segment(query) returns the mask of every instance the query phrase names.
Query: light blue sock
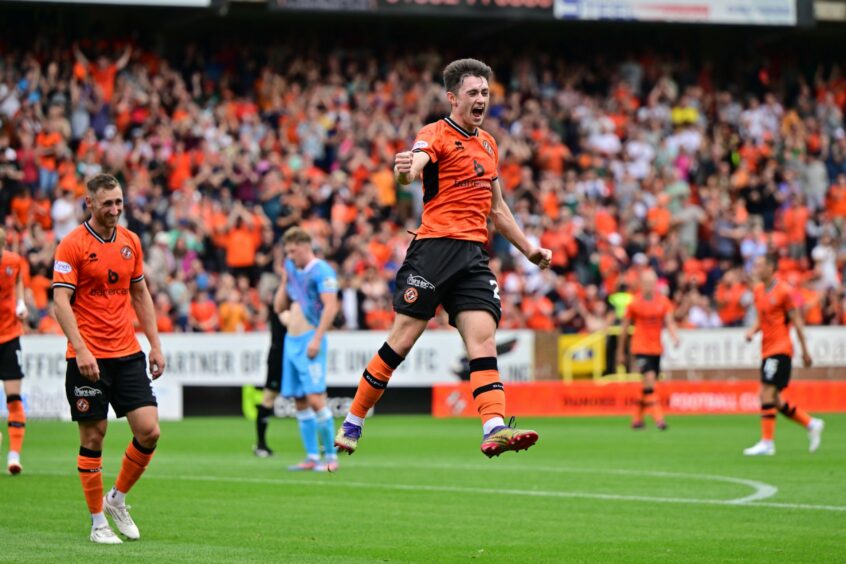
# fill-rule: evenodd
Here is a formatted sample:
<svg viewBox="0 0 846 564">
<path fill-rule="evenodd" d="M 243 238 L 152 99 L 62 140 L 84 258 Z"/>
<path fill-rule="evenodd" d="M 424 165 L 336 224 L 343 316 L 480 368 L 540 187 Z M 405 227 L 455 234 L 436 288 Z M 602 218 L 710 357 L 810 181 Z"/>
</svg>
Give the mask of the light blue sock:
<svg viewBox="0 0 846 564">
<path fill-rule="evenodd" d="M 337 453 L 334 443 L 334 435 L 335 431 L 333 418 L 331 409 L 327 406 L 317 412 L 316 419 L 317 429 L 327 457 L 335 457 Z"/>
<path fill-rule="evenodd" d="M 317 430 L 317 422 L 314 411 L 310 408 L 297 412 L 297 418 L 302 441 L 309 459 L 319 459 L 319 451 Z"/>
</svg>

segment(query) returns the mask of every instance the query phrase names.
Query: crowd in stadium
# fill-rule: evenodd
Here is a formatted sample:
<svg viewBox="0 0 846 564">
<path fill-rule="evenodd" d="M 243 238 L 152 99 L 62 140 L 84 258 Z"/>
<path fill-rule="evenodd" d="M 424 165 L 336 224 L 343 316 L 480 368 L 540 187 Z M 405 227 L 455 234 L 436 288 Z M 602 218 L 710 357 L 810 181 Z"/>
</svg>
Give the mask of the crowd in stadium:
<svg viewBox="0 0 846 564">
<path fill-rule="evenodd" d="M 383 329 L 390 327 L 392 283 L 422 209 L 422 187 L 398 188 L 392 173 L 393 155 L 412 146 L 417 129 L 449 113 L 438 72 L 447 61 L 433 51 L 410 50 L 379 58 L 371 51 L 334 52 L 330 56 L 274 46 L 250 54 L 227 48 L 209 52 L 190 44 L 178 57 L 160 57 L 148 45 L 105 42 L 53 45 L 42 39 L 26 50 L 0 52 L 0 210 L 4 214 L 8 248 L 29 258 L 32 331 L 60 333 L 48 301 L 55 244 L 84 219 L 85 178 L 100 171 L 114 173 L 125 187 L 125 224 L 141 237 L 161 331 L 231 331 L 264 329 L 281 262 L 280 237 L 289 226 L 301 225 L 315 237 L 321 255 L 338 267 L 343 301 L 341 327 Z M 737 326 L 750 322 L 750 264 L 767 251 L 780 253 L 779 274 L 793 285 L 807 324 L 846 324 L 846 302 L 841 281 L 846 260 L 846 138 L 843 121 L 846 81 L 837 68 L 821 67 L 812 77 L 781 61 L 764 64 L 740 82 L 726 83 L 707 64 L 694 73 L 689 62 L 653 53 L 626 57 L 619 63 L 582 63 L 549 57 L 486 59 L 496 70 L 486 128 L 498 139 L 503 190 L 517 219 L 530 236 L 554 251 L 552 271 L 541 272 L 495 234 L 490 243 L 492 266 L 500 281 L 503 310 L 501 327 L 576 332 L 600 330 L 619 316 L 619 296 L 635 291 L 641 269 L 655 268 L 683 327 Z M 431 325 L 446 326 L 444 316 Z"/>
</svg>

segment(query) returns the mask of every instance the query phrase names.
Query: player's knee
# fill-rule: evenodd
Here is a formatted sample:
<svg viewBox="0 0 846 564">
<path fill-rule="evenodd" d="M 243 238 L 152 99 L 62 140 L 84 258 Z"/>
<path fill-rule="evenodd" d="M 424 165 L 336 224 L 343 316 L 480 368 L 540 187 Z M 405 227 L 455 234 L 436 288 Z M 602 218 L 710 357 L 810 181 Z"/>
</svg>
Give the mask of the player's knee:
<svg viewBox="0 0 846 564">
<path fill-rule="evenodd" d="M 308 406 L 312 408 L 316 412 L 322 410 L 326 405 L 326 397 L 321 394 L 313 394 L 308 396 Z"/>
<path fill-rule="evenodd" d="M 483 336 L 475 338 L 469 338 L 466 344 L 467 350 L 470 358 L 497 357 L 495 337 L 491 335 L 489 336 Z"/>
<path fill-rule="evenodd" d="M 406 332 L 402 332 L 395 335 L 389 340 L 389 344 L 392 350 L 393 350 L 400 356 L 404 358 L 409 354 L 413 346 L 416 341 L 416 337 Z"/>
<path fill-rule="evenodd" d="M 160 428 L 158 424 L 142 431 L 139 436 L 136 437 L 138 441 L 144 446 L 148 448 L 152 448 L 156 446 L 160 437 Z"/>
</svg>

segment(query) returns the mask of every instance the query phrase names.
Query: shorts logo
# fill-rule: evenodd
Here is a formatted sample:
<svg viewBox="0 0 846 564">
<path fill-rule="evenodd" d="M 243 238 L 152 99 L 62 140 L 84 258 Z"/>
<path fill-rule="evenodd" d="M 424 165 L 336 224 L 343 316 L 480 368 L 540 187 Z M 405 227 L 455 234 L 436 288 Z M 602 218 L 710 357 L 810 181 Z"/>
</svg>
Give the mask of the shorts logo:
<svg viewBox="0 0 846 564">
<path fill-rule="evenodd" d="M 422 289 L 432 290 L 436 289 L 435 285 L 431 283 L 421 276 L 415 275 L 410 274 L 407 279 L 407 284 L 410 286 Z"/>
<path fill-rule="evenodd" d="M 638 372 L 642 372 L 646 369 L 648 364 L 648 360 L 644 358 L 639 358 L 638 357 L 637 362 Z"/>
<path fill-rule="evenodd" d="M 129 246 L 125 246 L 120 251 L 121 255 L 124 259 L 129 260 L 132 258 L 132 251 Z"/>
<path fill-rule="evenodd" d="M 489 155 L 493 155 L 493 149 L 489 142 L 487 140 L 483 140 L 482 145 L 483 147 Z"/>
<path fill-rule="evenodd" d="M 80 398 L 75 403 L 77 411 L 82 413 L 86 413 L 90 408 L 89 402 L 85 399 Z"/>
<path fill-rule="evenodd" d="M 412 151 L 423 149 L 428 147 L 429 146 L 428 142 L 424 141 L 425 140 L 422 140 L 415 142 L 412 148 Z"/>
<path fill-rule="evenodd" d="M 779 366 L 779 362 L 777 358 L 767 358 L 764 363 L 763 369 L 764 375 L 764 379 L 768 381 L 773 380 L 775 376 L 778 371 Z"/>
<path fill-rule="evenodd" d="M 410 304 L 416 302 L 418 298 L 418 291 L 414 288 L 407 288 L 403 294 L 403 298 L 405 302 Z"/>
<path fill-rule="evenodd" d="M 101 390 L 87 386 L 83 386 L 81 387 L 74 387 L 74 396 L 79 398 L 86 397 L 95 397 L 102 394 Z"/>
<path fill-rule="evenodd" d="M 71 273 L 72 269 L 71 265 L 67 262 L 56 260 L 54 263 L 54 271 L 64 274 Z"/>
</svg>

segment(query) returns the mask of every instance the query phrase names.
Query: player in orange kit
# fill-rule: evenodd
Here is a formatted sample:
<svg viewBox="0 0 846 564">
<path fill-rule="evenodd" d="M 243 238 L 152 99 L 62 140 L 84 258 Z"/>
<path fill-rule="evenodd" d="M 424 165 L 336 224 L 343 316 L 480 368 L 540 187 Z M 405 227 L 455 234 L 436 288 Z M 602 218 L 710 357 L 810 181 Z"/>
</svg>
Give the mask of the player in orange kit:
<svg viewBox="0 0 846 564">
<path fill-rule="evenodd" d="M 27 309 L 24 299 L 24 284 L 28 276 L 28 266 L 25 260 L 15 253 L 5 250 L 6 232 L 0 227 L 0 378 L 3 382 L 8 411 L 9 452 L 7 458 L 7 471 L 14 476 L 22 471 L 20 457 L 25 431 L 26 417 L 21 395 L 21 381 L 24 376 L 22 364 L 20 337 L 23 332 L 22 322 L 27 316 Z"/>
<path fill-rule="evenodd" d="M 779 258 L 773 254 L 755 260 L 755 270 L 760 281 L 754 289 L 754 300 L 757 313 L 757 322 L 746 332 L 747 341 L 751 341 L 759 330 L 762 334 L 761 367 L 761 438 L 759 442 L 743 451 L 746 456 L 775 455 L 774 436 L 777 410 L 808 430 L 810 452 L 815 452 L 820 445 L 824 422 L 810 416 L 800 408 L 785 401 L 780 396 L 780 392 L 789 386 L 793 349 L 790 333 L 791 323 L 795 329 L 800 344 L 804 366 L 809 367 L 813 363 L 806 344 L 802 316 L 794 302 L 791 286 L 774 278 Z"/>
<path fill-rule="evenodd" d="M 656 387 L 657 379 L 660 374 L 660 364 L 663 347 L 661 340 L 661 332 L 666 326 L 675 347 L 679 346 L 679 338 L 674 318 L 672 305 L 669 299 L 655 290 L 657 277 L 653 270 L 645 270 L 641 276 L 640 291 L 628 306 L 622 323 L 621 337 L 618 341 L 617 356 L 617 365 L 625 365 L 625 345 L 630 325 L 634 326 L 630 349 L 631 353 L 634 357 L 637 371 L 642 374 L 642 396 L 632 423 L 632 429 L 644 429 L 643 414 L 651 414 L 658 429 L 663 430 L 667 428 Z"/>
<path fill-rule="evenodd" d="M 90 541 L 103 544 L 119 544 L 123 542 L 111 531 L 105 513 L 112 517 L 121 533 L 131 540 L 140 538 L 140 534 L 125 505 L 125 496 L 141 476 L 152 458 L 159 436 L 157 404 L 152 384 L 146 372 L 145 358 L 135 334 L 130 309 L 131 305 L 150 344 L 149 366 L 153 379 L 159 378 L 165 367 L 152 300 L 144 279 L 141 243 L 137 235 L 117 224 L 123 209 L 123 190 L 112 175 L 98 174 L 88 181 L 86 201 L 92 217 L 61 240 L 55 255 L 53 285 L 56 317 L 68 339 L 67 355 L 66 392 L 73 420 L 79 423 L 80 442 L 78 471 L 92 520 Z M 133 434 L 114 486 L 104 497 L 101 473 L 103 443 L 107 428 L 107 416 L 110 403 L 118 417 L 126 417 Z"/>
<path fill-rule="evenodd" d="M 336 437 L 336 447 L 351 454 L 356 450 L 367 413 L 380 399 L 392 375 L 411 350 L 440 304 L 449 315 L 449 322 L 458 329 L 467 349 L 474 402 L 483 424 L 482 452 L 490 458 L 506 451 L 527 449 L 537 441 L 539 435 L 533 431 L 516 429 L 505 423 L 505 392 L 498 373 L 495 333 L 501 314 L 499 289 L 484 246 L 488 240 L 487 220 L 489 215 L 497 230 L 530 260 L 542 268 L 549 268 L 551 251 L 533 246 L 515 220 L 504 200 L 498 178 L 498 149 L 495 139 L 481 128 L 490 100 L 489 80 L 493 74 L 491 68 L 474 58 L 452 61 L 444 70 L 443 76 L 451 111 L 450 116 L 421 128 L 410 151 L 395 155 L 395 180 L 404 186 L 422 178 L 424 206 L 422 224 L 408 250 L 405 261 L 398 272 L 394 306 L 397 315 L 387 340 L 369 362 L 360 381 L 351 409 Z"/>
</svg>

